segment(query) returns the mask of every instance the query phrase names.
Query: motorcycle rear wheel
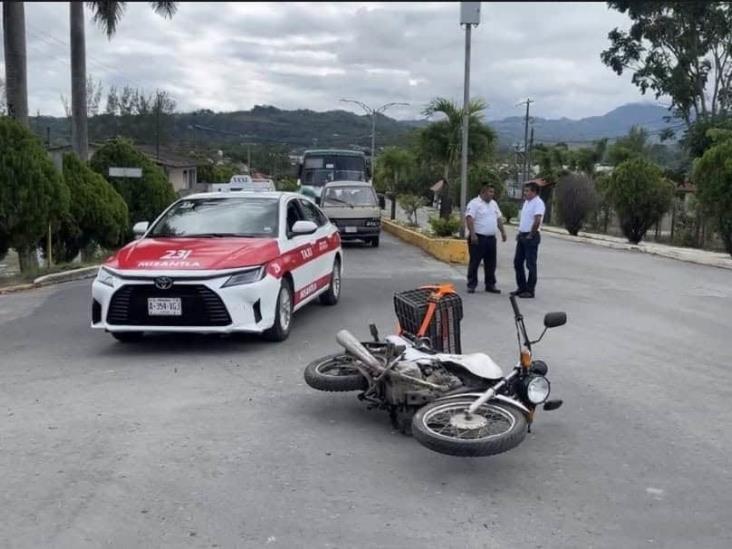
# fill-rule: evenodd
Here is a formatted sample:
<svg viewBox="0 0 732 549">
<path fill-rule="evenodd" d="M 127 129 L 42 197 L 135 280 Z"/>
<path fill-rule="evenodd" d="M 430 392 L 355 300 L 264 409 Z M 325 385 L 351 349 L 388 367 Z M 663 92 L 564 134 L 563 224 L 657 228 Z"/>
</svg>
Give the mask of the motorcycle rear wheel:
<svg viewBox="0 0 732 549">
<path fill-rule="evenodd" d="M 489 401 L 482 406 L 473 414 L 467 417 L 466 410 L 476 400 L 472 398 L 457 398 L 452 400 L 435 401 L 419 409 L 412 420 L 412 433 L 415 439 L 424 446 L 439 453 L 463 457 L 477 457 L 495 455 L 513 449 L 524 440 L 528 429 L 526 419 L 522 412 L 511 406 Z"/>
<path fill-rule="evenodd" d="M 344 353 L 325 356 L 317 359 L 306 366 L 304 373 L 304 377 L 307 384 L 316 390 L 332 392 L 341 392 L 363 390 L 368 389 L 368 382 L 354 365 L 354 358 Z"/>
</svg>

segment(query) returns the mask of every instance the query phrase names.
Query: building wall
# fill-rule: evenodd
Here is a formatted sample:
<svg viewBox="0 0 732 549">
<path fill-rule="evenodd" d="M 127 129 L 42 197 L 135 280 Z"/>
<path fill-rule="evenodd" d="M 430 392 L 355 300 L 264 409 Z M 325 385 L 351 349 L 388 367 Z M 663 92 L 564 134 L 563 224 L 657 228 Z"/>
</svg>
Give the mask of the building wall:
<svg viewBox="0 0 732 549">
<path fill-rule="evenodd" d="M 192 188 L 196 181 L 196 168 L 194 167 L 183 168 L 171 167 L 165 167 L 165 171 L 169 181 L 176 192 L 178 192 Z"/>
</svg>

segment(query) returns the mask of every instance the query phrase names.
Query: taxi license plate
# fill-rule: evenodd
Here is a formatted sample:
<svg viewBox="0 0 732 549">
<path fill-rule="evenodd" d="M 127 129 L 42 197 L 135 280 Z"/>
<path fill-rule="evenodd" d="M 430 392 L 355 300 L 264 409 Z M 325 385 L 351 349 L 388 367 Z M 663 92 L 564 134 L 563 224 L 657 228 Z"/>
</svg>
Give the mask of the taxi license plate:
<svg viewBox="0 0 732 549">
<path fill-rule="evenodd" d="M 148 298 L 148 316 L 182 316 L 182 307 L 181 298 Z"/>
<path fill-rule="evenodd" d="M 348 233 L 355 233 L 357 232 L 357 228 L 355 227 L 345 227 L 345 232 Z"/>
</svg>

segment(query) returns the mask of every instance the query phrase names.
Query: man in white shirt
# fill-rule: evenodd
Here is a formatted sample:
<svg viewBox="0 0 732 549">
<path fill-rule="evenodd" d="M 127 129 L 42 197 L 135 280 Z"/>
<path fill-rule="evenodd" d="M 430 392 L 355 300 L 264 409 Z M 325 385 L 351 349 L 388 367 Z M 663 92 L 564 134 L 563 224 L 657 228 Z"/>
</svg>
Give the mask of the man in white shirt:
<svg viewBox="0 0 732 549">
<path fill-rule="evenodd" d="M 520 215 L 519 231 L 517 237 L 517 242 L 514 260 L 514 266 L 516 274 L 517 289 L 510 294 L 523 298 L 533 298 L 537 281 L 537 269 L 538 247 L 540 243 L 540 229 L 545 210 L 545 205 L 542 199 L 538 196 L 539 188 L 535 182 L 525 184 L 524 193 L 525 200 Z M 528 281 L 525 274 L 524 264 L 528 270 Z"/>
<path fill-rule="evenodd" d="M 496 268 L 496 234 L 500 231 L 503 241 L 506 242 L 506 235 L 503 224 L 502 214 L 494 198 L 495 194 L 495 188 L 486 184 L 481 190 L 479 196 L 471 200 L 466 207 L 465 219 L 468 231 L 468 245 L 470 257 L 467 278 L 467 285 L 468 293 L 474 293 L 478 282 L 478 267 L 482 261 L 484 265 L 484 279 L 486 291 L 492 293 L 501 293 L 496 286 L 495 272 Z"/>
</svg>

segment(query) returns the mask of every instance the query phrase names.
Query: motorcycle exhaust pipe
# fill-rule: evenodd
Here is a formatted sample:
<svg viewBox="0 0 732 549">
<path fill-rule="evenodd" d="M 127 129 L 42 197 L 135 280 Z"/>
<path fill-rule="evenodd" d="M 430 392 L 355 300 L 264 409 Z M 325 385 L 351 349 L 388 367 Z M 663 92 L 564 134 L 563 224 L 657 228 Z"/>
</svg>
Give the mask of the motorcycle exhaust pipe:
<svg viewBox="0 0 732 549">
<path fill-rule="evenodd" d="M 338 332 L 336 336 L 336 339 L 338 343 L 359 360 L 376 372 L 382 372 L 384 368 L 377 358 L 372 355 L 360 342 L 359 340 L 348 331 L 344 329 Z"/>
</svg>

